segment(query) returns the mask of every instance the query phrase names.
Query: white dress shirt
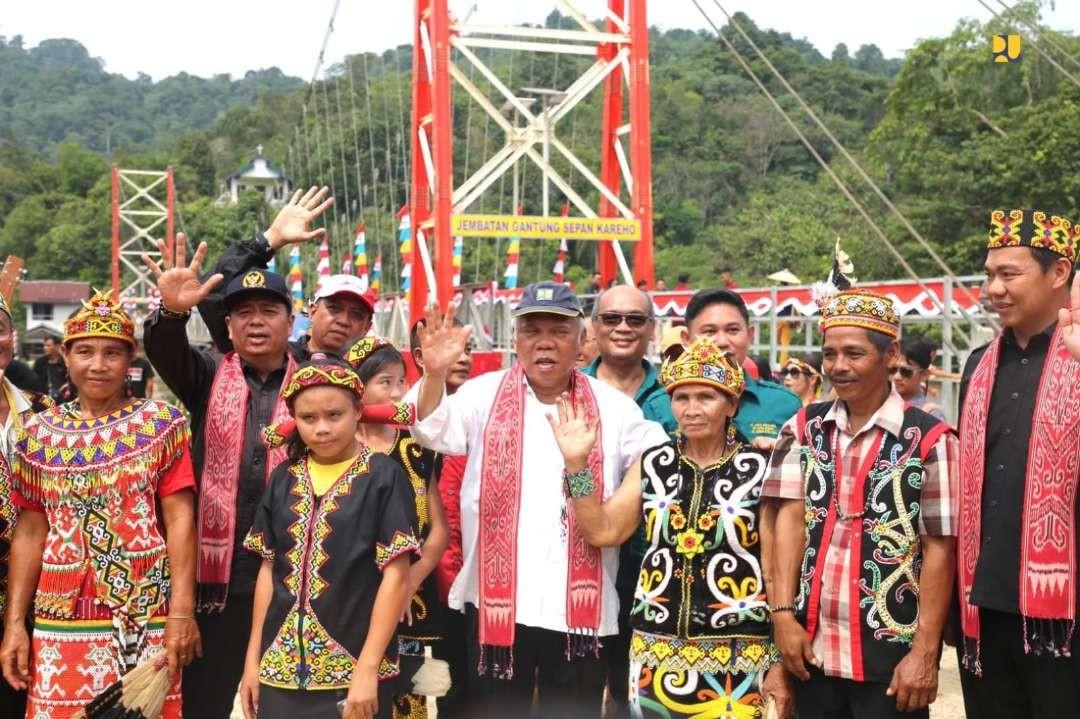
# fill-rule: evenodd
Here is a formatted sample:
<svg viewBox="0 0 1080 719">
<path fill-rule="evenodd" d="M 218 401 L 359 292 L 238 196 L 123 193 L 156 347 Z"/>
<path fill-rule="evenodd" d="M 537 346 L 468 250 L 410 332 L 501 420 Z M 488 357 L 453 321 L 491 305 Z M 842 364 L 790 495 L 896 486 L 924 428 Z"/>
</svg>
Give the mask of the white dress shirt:
<svg viewBox="0 0 1080 719">
<path fill-rule="evenodd" d="M 516 624 L 566 633 L 566 586 L 568 566 L 567 527 L 567 502 L 563 488 L 563 459 L 546 416 L 557 415 L 556 405 L 541 403 L 526 381 L 523 434 L 522 471 L 517 546 Z M 461 611 L 466 603 L 478 606 L 478 537 L 480 478 L 483 456 L 483 434 L 500 384 L 508 370 L 486 373 L 463 384 L 454 395 L 444 396 L 434 413 L 412 427 L 414 439 L 422 445 L 450 455 L 468 455 L 460 493 L 463 565 L 449 592 L 449 605 Z M 621 392 L 592 378 L 587 378 L 596 398 L 600 416 L 604 462 L 603 495 L 606 500 L 614 492 L 631 466 L 645 449 L 669 441 L 661 425 L 645 419 L 637 405 Z M 614 585 L 618 567 L 618 548 L 602 549 L 602 599 L 599 635 L 617 634 L 618 600 Z"/>
</svg>

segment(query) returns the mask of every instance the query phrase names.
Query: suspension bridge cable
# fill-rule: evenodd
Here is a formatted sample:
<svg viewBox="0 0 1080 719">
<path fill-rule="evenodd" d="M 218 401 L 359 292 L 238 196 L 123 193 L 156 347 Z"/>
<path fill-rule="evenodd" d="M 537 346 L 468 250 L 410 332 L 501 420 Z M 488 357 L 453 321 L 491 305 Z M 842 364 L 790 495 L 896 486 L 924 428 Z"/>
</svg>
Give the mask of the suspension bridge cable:
<svg viewBox="0 0 1080 719">
<path fill-rule="evenodd" d="M 373 225 L 376 248 L 377 253 L 376 257 L 380 256 L 382 251 L 381 239 L 382 237 L 379 220 L 380 208 L 378 190 L 378 174 L 375 153 L 373 122 L 371 108 L 371 95 L 368 71 L 367 55 L 365 51 L 362 55 L 362 67 L 364 75 L 364 92 L 368 137 L 368 151 L 371 169 L 371 176 L 375 221 Z"/>
<path fill-rule="evenodd" d="M 324 103 L 324 112 L 326 128 L 327 147 L 328 161 L 330 173 L 330 196 L 336 196 L 336 175 L 334 167 L 334 152 L 330 122 L 330 116 L 331 112 L 330 107 L 329 94 L 327 89 L 329 80 L 324 76 L 322 83 Z M 333 232 L 330 239 L 330 244 L 334 243 L 334 235 L 336 235 L 339 221 L 337 201 L 331 207 Z"/>
<path fill-rule="evenodd" d="M 339 135 L 339 145 L 342 168 L 342 184 L 345 201 L 343 209 L 345 220 L 345 231 L 343 235 L 345 250 L 341 256 L 349 256 L 352 245 L 352 235 L 354 228 L 349 200 L 349 186 L 345 146 L 346 140 L 342 120 L 341 89 L 342 76 L 336 78 L 335 86 L 336 104 Z"/>
<path fill-rule="evenodd" d="M 499 271 L 500 264 L 501 246 L 502 238 L 500 235 L 496 240 L 495 256 L 493 262 L 493 278 L 497 284 L 501 275 Z M 505 185 L 506 173 L 504 172 L 500 178 L 499 201 L 499 207 L 498 214 L 503 215 L 503 205 L 505 197 Z M 515 49 L 510 51 L 509 71 L 508 76 L 507 86 L 512 92 L 514 63 L 515 56 L 518 51 Z M 514 109 L 514 128 L 517 129 L 517 111 Z M 517 208 L 513 207 L 511 213 L 516 214 Z"/>
<path fill-rule="evenodd" d="M 900 252 L 892 243 L 843 181 L 823 158 L 803 132 L 764 84 L 732 42 L 725 36 L 697 0 L 691 0 L 713 31 L 758 88 L 762 92 L 819 165 L 853 206 L 902 267 L 915 281 L 926 295 L 940 311 L 944 322 L 966 335 L 961 328 L 957 327 L 936 296 L 926 285 Z"/>
<path fill-rule="evenodd" d="M 411 136 L 411 123 L 406 124 L 406 115 L 404 111 L 403 89 L 402 76 L 405 72 L 397 67 L 398 52 L 395 48 L 394 55 L 394 76 L 397 93 L 398 117 L 398 149 L 401 162 L 404 203 L 409 202 L 409 188 L 411 183 L 409 149 L 413 140 Z M 407 135 L 409 138 L 409 142 L 404 141 Z"/>
<path fill-rule="evenodd" d="M 1080 89 L 1080 80 L 1057 62 L 1038 45 L 1034 38 L 1029 38 L 1028 43 L 1049 63 L 1063 74 L 1075 85 Z M 976 0 L 980 4 L 996 18 L 1001 19 L 1007 23 L 1012 24 L 1008 20 L 1004 18 L 983 0 Z"/>
<path fill-rule="evenodd" d="M 1049 34 L 1038 29 L 1034 24 L 1029 21 L 1021 14 L 1016 12 L 1014 7 L 1009 6 L 1004 0 L 996 0 L 1007 12 L 1030 30 L 1040 40 L 1045 42 L 1050 45 L 1077 67 L 1080 68 L 1080 61 L 1066 50 L 1055 42 Z"/>
<path fill-rule="evenodd" d="M 489 131 L 491 120 L 490 113 L 484 112 L 483 146 L 480 167 L 489 156 Z M 483 245 L 483 238 L 477 236 L 476 240 L 475 257 L 475 267 L 474 282 L 479 282 L 481 277 L 481 249 Z M 479 210 L 480 214 L 484 214 L 485 199 L 486 193 L 482 193 L 480 197 L 480 205 Z M 491 65 L 493 50 L 489 49 L 487 54 L 488 56 L 488 65 Z M 475 69 L 475 65 L 470 62 L 470 68 Z"/>
<path fill-rule="evenodd" d="M 745 31 L 737 20 L 728 13 L 718 0 L 713 2 L 727 18 L 729 23 L 749 45 L 805 112 L 855 170 L 859 176 L 872 190 L 879 199 L 903 225 L 911 235 L 941 269 L 947 277 L 954 281 L 972 304 L 978 305 L 978 298 L 962 283 L 958 279 L 949 267 L 935 250 L 873 180 L 858 161 L 836 137 L 808 104 Z M 961 306 L 960 311 L 970 321 L 974 321 Z"/>
<path fill-rule="evenodd" d="M 400 207 L 406 203 L 397 204 L 394 170 L 393 154 L 391 150 L 391 138 L 389 102 L 387 98 L 389 81 L 386 71 L 386 61 L 377 55 L 382 65 L 383 71 L 381 76 L 382 82 L 383 114 L 385 149 L 385 160 L 387 171 L 387 177 L 390 227 L 393 240 L 391 243 L 393 274 L 397 288 L 400 289 L 401 282 L 400 277 L 401 268 L 400 263 L 400 254 L 397 239 L 397 229 L 394 223 L 396 217 L 397 207 Z"/>
<path fill-rule="evenodd" d="M 345 66 L 349 79 L 349 98 L 351 110 L 350 114 L 354 148 L 355 174 L 356 179 L 358 207 L 360 223 L 365 223 L 364 198 L 359 143 L 357 125 L 357 111 L 355 101 L 355 90 L 353 64 L 346 58 Z"/>
</svg>

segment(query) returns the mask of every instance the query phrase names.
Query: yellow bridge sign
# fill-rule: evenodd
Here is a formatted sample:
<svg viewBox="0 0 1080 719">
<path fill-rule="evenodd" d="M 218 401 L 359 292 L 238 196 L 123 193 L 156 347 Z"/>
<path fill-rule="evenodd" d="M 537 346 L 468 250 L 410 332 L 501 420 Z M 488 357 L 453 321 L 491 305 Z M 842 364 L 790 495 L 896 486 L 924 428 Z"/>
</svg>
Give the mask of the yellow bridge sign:
<svg viewBox="0 0 1080 719">
<path fill-rule="evenodd" d="M 641 233 L 641 223 L 638 219 L 606 218 L 591 219 L 587 218 L 487 215 L 453 215 L 451 219 L 451 235 L 456 236 L 497 237 L 516 237 L 524 239 L 561 239 L 639 241 Z"/>
</svg>

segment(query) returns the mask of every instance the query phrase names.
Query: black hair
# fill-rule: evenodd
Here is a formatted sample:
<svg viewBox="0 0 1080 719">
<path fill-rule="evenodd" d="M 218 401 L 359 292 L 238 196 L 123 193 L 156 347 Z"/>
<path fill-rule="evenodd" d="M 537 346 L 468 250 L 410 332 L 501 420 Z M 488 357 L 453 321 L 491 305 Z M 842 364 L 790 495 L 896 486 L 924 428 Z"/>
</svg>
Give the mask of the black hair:
<svg viewBox="0 0 1080 719">
<path fill-rule="evenodd" d="M 1028 247 L 1033 258 L 1039 266 L 1043 274 L 1048 273 L 1056 263 L 1062 259 L 1066 259 L 1060 254 L 1048 249 L 1040 247 Z M 1069 283 L 1071 284 L 1075 277 L 1076 268 L 1074 263 L 1070 263 Z"/>
<path fill-rule="evenodd" d="M 419 336 L 419 328 L 426 325 L 426 318 L 421 318 L 412 325 L 409 336 L 409 348 L 411 352 L 420 348 L 421 344 Z M 452 321 L 454 327 L 463 327 L 464 323 L 455 316 Z M 351 342 L 345 346 L 351 346 Z"/>
<path fill-rule="evenodd" d="M 405 359 L 395 347 L 388 345 L 373 351 L 360 365 L 356 370 L 361 379 L 365 384 L 373 377 L 387 367 L 396 364 L 400 365 L 404 370 L 407 366 Z"/>
<path fill-rule="evenodd" d="M 733 271 L 730 267 L 726 266 L 720 269 L 718 274 L 730 273 L 734 272 Z"/>
<path fill-rule="evenodd" d="M 822 352 L 810 352 L 802 354 L 795 355 L 795 358 L 811 366 L 820 374 L 822 370 Z"/>
<path fill-rule="evenodd" d="M 698 291 L 692 297 L 687 306 L 685 314 L 685 322 L 688 327 L 692 324 L 696 317 L 708 307 L 717 304 L 726 304 L 735 307 L 739 312 L 748 327 L 750 323 L 749 314 L 745 303 L 740 295 L 726 288 L 712 288 Z"/>
<path fill-rule="evenodd" d="M 350 364 L 336 356 L 317 353 L 309 360 L 298 365 L 296 372 L 311 366 L 320 367 L 331 366 L 353 370 Z M 308 448 L 301 437 L 298 430 L 294 430 L 287 440 L 286 447 L 287 458 L 291 461 L 297 461 L 308 455 Z M 288 402 L 288 407 L 291 415 L 294 407 L 295 394 Z M 359 397 L 354 397 L 354 401 L 359 401 Z"/>
<path fill-rule="evenodd" d="M 821 352 L 810 352 L 793 356 L 795 358 L 812 367 L 818 372 L 810 377 L 813 383 L 815 391 L 820 390 L 822 383 L 822 370 L 823 358 Z"/>
<path fill-rule="evenodd" d="M 923 370 L 928 369 L 932 363 L 932 344 L 921 337 L 911 337 L 904 340 L 901 344 L 901 354 L 909 361 L 915 364 Z"/>
<path fill-rule="evenodd" d="M 690 273 L 681 273 L 677 275 L 677 283 L 688 283 L 690 279 Z"/>
<path fill-rule="evenodd" d="M 889 347 L 895 340 L 892 336 L 873 330 L 865 329 L 870 342 L 877 350 L 879 355 L 884 356 Z"/>
<path fill-rule="evenodd" d="M 752 356 L 751 360 L 758 369 L 759 375 L 762 380 L 773 381 L 774 379 L 773 371 L 768 358 L 757 356 Z"/>
</svg>

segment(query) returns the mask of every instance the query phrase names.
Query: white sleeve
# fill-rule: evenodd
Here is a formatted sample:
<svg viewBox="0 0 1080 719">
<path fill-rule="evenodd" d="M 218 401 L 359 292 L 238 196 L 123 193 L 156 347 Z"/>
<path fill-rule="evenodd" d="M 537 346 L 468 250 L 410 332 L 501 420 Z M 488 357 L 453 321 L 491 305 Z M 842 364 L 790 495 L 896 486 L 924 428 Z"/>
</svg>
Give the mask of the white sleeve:
<svg viewBox="0 0 1080 719">
<path fill-rule="evenodd" d="M 620 469 L 620 476 L 625 475 L 639 455 L 647 449 L 668 442 L 671 438 L 659 423 L 645 419 L 643 413 L 635 403 L 628 401 L 628 405 L 622 415 L 624 417 L 619 438 L 619 454 L 623 465 Z"/>
<path fill-rule="evenodd" d="M 463 455 L 467 453 L 471 422 L 477 413 L 472 410 L 476 392 L 472 382 L 465 382 L 454 395 L 444 394 L 438 406 L 428 417 L 412 426 L 411 431 L 413 438 L 422 446 L 440 453 L 451 455 Z"/>
</svg>

